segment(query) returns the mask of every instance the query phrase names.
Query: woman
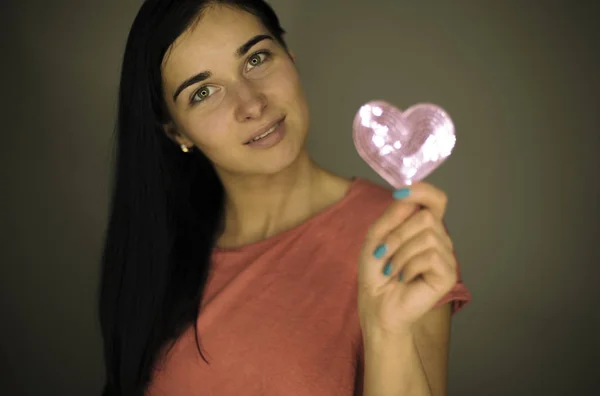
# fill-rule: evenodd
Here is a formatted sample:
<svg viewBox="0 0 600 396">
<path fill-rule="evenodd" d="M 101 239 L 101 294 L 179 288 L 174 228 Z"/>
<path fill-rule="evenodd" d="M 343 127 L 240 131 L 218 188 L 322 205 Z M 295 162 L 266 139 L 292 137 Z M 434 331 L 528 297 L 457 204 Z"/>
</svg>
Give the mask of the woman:
<svg viewBox="0 0 600 396">
<path fill-rule="evenodd" d="M 304 147 L 310 119 L 292 53 L 287 47 L 276 14 L 261 0 L 149 0 L 144 3 L 132 27 L 125 52 L 120 88 L 115 186 L 103 260 L 100 309 L 107 378 L 104 395 L 406 395 L 444 395 L 450 314 L 471 298 L 460 281 L 450 239 L 441 223 L 446 204 L 444 193 L 424 182 L 395 193 L 362 179 L 346 180 L 321 168 L 311 160 Z"/>
</svg>

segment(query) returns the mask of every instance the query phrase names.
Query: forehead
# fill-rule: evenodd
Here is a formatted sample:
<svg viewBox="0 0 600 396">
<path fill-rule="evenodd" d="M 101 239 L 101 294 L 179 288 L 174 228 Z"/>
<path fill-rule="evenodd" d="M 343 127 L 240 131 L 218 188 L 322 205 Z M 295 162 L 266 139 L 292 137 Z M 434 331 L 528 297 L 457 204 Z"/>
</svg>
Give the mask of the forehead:
<svg viewBox="0 0 600 396">
<path fill-rule="evenodd" d="M 266 34 L 267 30 L 258 18 L 252 14 L 236 8 L 216 5 L 205 9 L 198 21 L 190 26 L 173 44 L 165 56 L 163 63 L 163 78 L 167 86 L 177 83 L 193 74 L 207 70 L 213 71 L 221 65 L 234 60 L 237 49 L 251 38 L 259 34 Z"/>
</svg>

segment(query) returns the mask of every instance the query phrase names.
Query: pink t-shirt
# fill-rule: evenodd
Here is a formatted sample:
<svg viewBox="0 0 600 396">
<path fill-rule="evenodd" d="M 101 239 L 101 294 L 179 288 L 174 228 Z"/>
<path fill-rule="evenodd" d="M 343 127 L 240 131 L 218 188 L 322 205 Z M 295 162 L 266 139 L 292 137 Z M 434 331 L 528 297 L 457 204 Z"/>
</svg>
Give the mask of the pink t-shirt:
<svg viewBox="0 0 600 396">
<path fill-rule="evenodd" d="M 185 332 L 166 356 L 157 366 L 147 396 L 282 396 L 349 396 L 354 395 L 362 351 L 361 333 L 357 309 L 357 267 L 360 250 L 369 227 L 393 201 L 391 191 L 367 180 L 356 178 L 344 198 L 297 227 L 262 241 L 236 249 L 214 249 L 212 272 L 206 290 L 197 324 L 201 347 L 210 364 L 206 364 L 198 353 L 193 328 Z M 437 304 L 451 302 L 453 314 L 472 299 L 468 291 L 459 279 L 454 289 Z"/>
</svg>

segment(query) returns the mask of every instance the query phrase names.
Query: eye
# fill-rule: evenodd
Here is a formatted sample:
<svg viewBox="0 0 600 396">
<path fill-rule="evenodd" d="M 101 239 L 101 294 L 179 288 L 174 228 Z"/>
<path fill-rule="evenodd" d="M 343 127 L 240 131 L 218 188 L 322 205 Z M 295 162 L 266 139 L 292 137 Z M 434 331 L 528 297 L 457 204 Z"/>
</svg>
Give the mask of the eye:
<svg viewBox="0 0 600 396">
<path fill-rule="evenodd" d="M 246 69 L 246 71 L 249 71 L 256 67 L 261 65 L 262 64 L 270 57 L 271 53 L 268 51 L 261 51 L 256 53 L 249 57 Z"/>
<path fill-rule="evenodd" d="M 191 103 L 196 103 L 201 102 L 208 98 L 209 96 L 213 94 L 216 89 L 215 87 L 209 86 L 203 86 L 194 93 L 191 99 Z"/>
</svg>

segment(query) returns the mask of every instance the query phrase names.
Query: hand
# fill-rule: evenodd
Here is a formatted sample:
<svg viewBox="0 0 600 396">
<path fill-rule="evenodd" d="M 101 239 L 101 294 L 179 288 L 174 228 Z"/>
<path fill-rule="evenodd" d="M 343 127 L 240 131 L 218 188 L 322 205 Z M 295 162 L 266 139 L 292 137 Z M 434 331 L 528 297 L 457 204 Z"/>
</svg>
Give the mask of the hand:
<svg viewBox="0 0 600 396">
<path fill-rule="evenodd" d="M 412 325 L 432 309 L 439 300 L 452 289 L 457 281 L 457 263 L 453 253 L 453 244 L 445 228 L 443 221 L 447 200 L 445 193 L 428 183 L 420 182 L 411 186 L 407 197 L 394 202 L 378 220 L 370 228 L 362 249 L 358 273 L 359 290 L 358 295 L 359 313 L 364 333 L 374 330 L 388 334 L 410 333 Z"/>
</svg>

